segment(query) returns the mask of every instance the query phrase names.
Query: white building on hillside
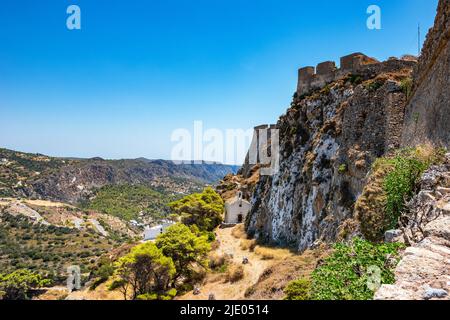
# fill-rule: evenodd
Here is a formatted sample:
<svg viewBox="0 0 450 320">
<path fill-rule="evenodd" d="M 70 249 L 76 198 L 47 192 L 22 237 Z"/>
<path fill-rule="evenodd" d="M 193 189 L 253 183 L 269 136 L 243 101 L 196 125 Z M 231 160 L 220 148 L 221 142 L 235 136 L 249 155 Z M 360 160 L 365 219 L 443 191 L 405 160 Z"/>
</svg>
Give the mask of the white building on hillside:
<svg viewBox="0 0 450 320">
<path fill-rule="evenodd" d="M 149 241 L 154 240 L 161 234 L 169 227 L 175 223 L 167 220 L 163 220 L 161 224 L 153 227 L 146 227 L 144 230 L 143 237 L 144 241 Z"/>
<path fill-rule="evenodd" d="M 241 190 L 239 191 L 237 196 L 230 200 L 225 203 L 225 224 L 233 224 L 244 223 L 245 219 L 251 208 L 251 204 L 247 201 L 243 199 Z"/>
</svg>

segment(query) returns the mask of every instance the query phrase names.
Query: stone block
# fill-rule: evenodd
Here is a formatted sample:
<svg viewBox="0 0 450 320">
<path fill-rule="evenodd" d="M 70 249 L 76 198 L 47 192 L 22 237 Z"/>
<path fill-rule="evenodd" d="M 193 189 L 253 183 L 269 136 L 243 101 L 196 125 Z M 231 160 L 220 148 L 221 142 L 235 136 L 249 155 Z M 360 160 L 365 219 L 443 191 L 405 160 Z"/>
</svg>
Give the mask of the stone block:
<svg viewBox="0 0 450 320">
<path fill-rule="evenodd" d="M 319 63 L 316 68 L 316 71 L 317 75 L 329 75 L 334 73 L 336 69 L 336 65 L 334 61 L 328 61 L 320 63 Z"/>
<path fill-rule="evenodd" d="M 357 52 L 359 53 L 354 53 L 340 58 L 340 69 L 343 70 L 353 70 L 354 68 L 355 57 L 356 58 L 361 56 L 365 56 L 364 54 Z"/>
</svg>

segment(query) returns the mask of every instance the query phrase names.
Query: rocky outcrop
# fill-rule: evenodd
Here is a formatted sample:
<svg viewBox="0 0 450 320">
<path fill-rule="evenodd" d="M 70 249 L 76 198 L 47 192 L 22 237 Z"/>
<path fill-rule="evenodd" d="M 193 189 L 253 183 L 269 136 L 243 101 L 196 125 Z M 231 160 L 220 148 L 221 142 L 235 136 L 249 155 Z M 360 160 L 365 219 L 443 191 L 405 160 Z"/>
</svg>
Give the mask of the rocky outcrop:
<svg viewBox="0 0 450 320">
<path fill-rule="evenodd" d="M 303 250 L 311 246 L 318 240 L 329 242 L 336 240 L 341 225 L 352 216 L 353 205 L 363 187 L 367 173 L 374 160 L 389 151 L 399 147 L 406 95 L 402 87 L 402 81 L 410 76 L 416 62 L 397 59 L 392 59 L 382 63 L 368 65 L 329 84 L 323 88 L 295 98 L 289 110 L 280 119 L 277 124 L 280 138 L 280 170 L 274 176 L 262 176 L 256 186 L 252 201 L 252 212 L 247 216 L 246 226 L 249 233 L 264 242 L 293 247 Z"/>
<path fill-rule="evenodd" d="M 417 68 L 414 74 L 414 85 L 413 94 L 410 99 L 406 111 L 406 117 L 402 140 L 402 144 L 406 146 L 413 146 L 419 144 L 429 143 L 450 148 L 450 130 L 449 126 L 450 120 L 450 43 L 450 0 L 440 0 L 434 26 L 428 33 Z"/>
<path fill-rule="evenodd" d="M 432 166 L 423 176 L 421 182 L 421 191 L 409 202 L 407 213 L 402 216 L 404 237 L 406 242 L 411 245 L 406 250 L 395 272 L 396 282 L 391 285 L 383 285 L 375 295 L 375 299 L 382 300 L 409 300 L 450 299 L 450 164 L 450 154 L 448 154 L 446 163 L 440 166 Z"/>
</svg>

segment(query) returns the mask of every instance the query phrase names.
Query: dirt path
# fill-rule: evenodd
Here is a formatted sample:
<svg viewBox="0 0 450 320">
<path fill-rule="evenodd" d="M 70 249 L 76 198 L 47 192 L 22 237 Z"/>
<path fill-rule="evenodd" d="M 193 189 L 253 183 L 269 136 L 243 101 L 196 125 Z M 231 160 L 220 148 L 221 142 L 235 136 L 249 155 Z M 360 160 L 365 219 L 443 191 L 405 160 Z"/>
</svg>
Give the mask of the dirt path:
<svg viewBox="0 0 450 320">
<path fill-rule="evenodd" d="M 224 283 L 223 275 L 209 274 L 204 285 L 200 286 L 201 293 L 199 295 L 195 295 L 191 292 L 179 297 L 180 300 L 207 300 L 210 293 L 214 294 L 217 300 L 236 300 L 245 299 L 245 291 L 257 282 L 259 278 L 266 268 L 270 266 L 272 262 L 268 260 L 262 260 L 261 257 L 252 252 L 240 249 L 241 240 L 235 238 L 232 234 L 233 228 L 229 228 L 225 229 L 218 229 L 217 234 L 217 238 L 220 242 L 220 247 L 216 250 L 220 254 L 229 254 L 233 255 L 232 262 L 241 266 L 244 257 L 248 257 L 249 263 L 243 266 L 244 268 L 244 278 L 236 283 Z"/>
</svg>

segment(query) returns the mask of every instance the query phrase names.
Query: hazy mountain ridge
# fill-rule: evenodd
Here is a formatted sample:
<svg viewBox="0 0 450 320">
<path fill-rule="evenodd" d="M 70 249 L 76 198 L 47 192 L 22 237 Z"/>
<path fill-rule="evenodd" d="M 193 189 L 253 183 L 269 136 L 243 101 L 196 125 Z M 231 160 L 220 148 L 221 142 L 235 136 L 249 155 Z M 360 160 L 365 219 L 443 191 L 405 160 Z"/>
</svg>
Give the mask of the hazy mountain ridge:
<svg viewBox="0 0 450 320">
<path fill-rule="evenodd" d="M 0 196 L 7 197 L 23 197 L 56 200 L 74 204 L 88 199 L 93 196 L 94 191 L 106 185 L 119 185 L 123 184 L 136 185 L 144 185 L 159 190 L 182 194 L 188 193 L 198 189 L 207 184 L 213 184 L 227 174 L 236 172 L 238 167 L 212 163 L 192 164 L 177 164 L 171 161 L 142 159 L 106 160 L 100 158 L 84 159 L 74 159 L 49 157 L 44 155 L 24 153 L 0 148 Z"/>
</svg>

